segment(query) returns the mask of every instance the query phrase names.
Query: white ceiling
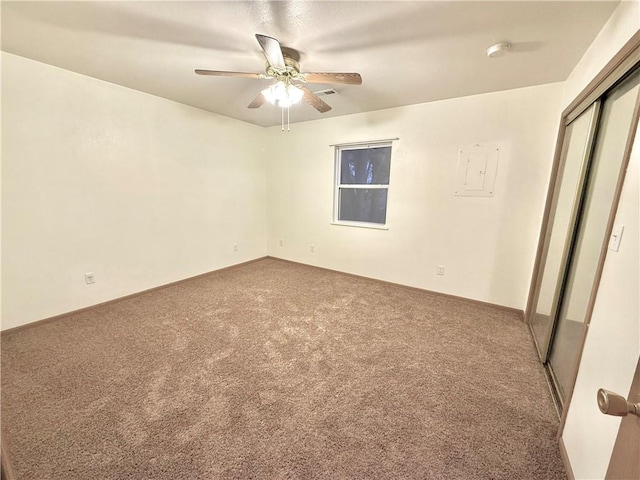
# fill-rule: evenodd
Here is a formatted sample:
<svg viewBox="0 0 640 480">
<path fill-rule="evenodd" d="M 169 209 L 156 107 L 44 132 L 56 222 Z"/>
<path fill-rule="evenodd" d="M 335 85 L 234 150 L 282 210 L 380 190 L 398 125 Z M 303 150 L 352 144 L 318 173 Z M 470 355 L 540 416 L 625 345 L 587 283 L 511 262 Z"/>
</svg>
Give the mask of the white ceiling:
<svg viewBox="0 0 640 480">
<path fill-rule="evenodd" d="M 263 72 L 266 61 L 254 36 L 255 32 L 275 37 L 284 45 L 300 50 L 302 71 L 359 72 L 363 78 L 362 86 L 335 85 L 339 94 L 322 98 L 334 108 L 322 115 L 304 103 L 291 109 L 291 122 L 297 122 L 565 80 L 619 2 L 574 1 L 554 2 L 508 1 L 488 2 L 278 1 L 110 2 L 21 2 L 2 2 L 2 50 L 265 127 L 281 123 L 279 110 L 268 104 L 257 110 L 246 108 L 268 80 L 198 76 L 192 71 L 199 69 Z M 513 45 L 508 56 L 490 59 L 485 56 L 489 45 L 506 40 Z M 312 91 L 322 90 L 330 85 L 312 85 Z"/>
</svg>

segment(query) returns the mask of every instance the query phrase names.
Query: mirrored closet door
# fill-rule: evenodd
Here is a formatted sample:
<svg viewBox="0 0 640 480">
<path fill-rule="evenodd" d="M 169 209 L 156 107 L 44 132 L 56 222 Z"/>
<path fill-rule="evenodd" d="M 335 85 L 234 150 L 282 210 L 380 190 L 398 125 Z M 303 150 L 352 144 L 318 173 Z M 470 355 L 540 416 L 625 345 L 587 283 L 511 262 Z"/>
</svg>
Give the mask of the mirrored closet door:
<svg viewBox="0 0 640 480">
<path fill-rule="evenodd" d="M 586 333 L 603 261 L 606 251 L 617 201 L 617 193 L 622 185 L 631 142 L 637 129 L 640 94 L 640 68 L 635 68 L 590 104 L 566 126 L 546 226 L 528 320 L 541 359 L 546 365 L 560 404 L 564 405 L 572 390 L 578 361 Z"/>
<path fill-rule="evenodd" d="M 557 287 L 560 283 L 567 257 L 566 251 L 569 246 L 573 229 L 571 227 L 575 224 L 580 197 L 582 193 L 590 145 L 591 145 L 599 108 L 599 101 L 590 107 L 569 125 L 566 130 L 562 156 L 564 160 L 557 178 L 555 204 L 553 210 L 553 216 L 549 218 L 550 226 L 545 259 L 541 267 L 540 283 L 537 290 L 537 296 L 530 324 L 541 356 L 546 358 L 549 345 L 549 339 L 553 326 L 559 291 Z"/>
</svg>

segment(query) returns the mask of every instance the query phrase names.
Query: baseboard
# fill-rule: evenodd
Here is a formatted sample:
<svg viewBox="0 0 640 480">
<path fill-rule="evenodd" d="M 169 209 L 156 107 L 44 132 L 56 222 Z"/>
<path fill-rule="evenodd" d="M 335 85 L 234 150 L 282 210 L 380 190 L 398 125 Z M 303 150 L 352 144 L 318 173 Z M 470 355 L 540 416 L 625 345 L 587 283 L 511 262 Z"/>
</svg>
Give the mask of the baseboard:
<svg viewBox="0 0 640 480">
<path fill-rule="evenodd" d="M 562 437 L 559 437 L 559 447 L 561 455 L 562 460 L 566 471 L 568 480 L 575 480 L 575 476 L 572 469 L 567 451 Z"/>
<path fill-rule="evenodd" d="M 520 309 L 505 306 L 454 295 L 406 285 L 365 276 L 313 265 L 277 257 L 267 256 L 267 258 L 284 262 L 301 265 L 331 272 L 338 273 L 356 278 L 360 278 L 370 280 L 384 284 L 399 287 L 443 297 L 453 299 L 467 303 L 494 308 L 516 314 L 519 316 L 520 320 L 524 322 L 524 311 Z"/>
<path fill-rule="evenodd" d="M 191 281 L 197 279 L 240 267 L 249 264 L 268 258 L 265 256 L 218 269 L 169 283 L 124 296 L 113 299 L 103 302 L 79 309 L 67 312 L 3 330 L 0 332 L 0 336 L 9 335 L 27 329 L 33 328 L 41 325 L 59 320 L 76 314 L 83 313 L 102 307 L 140 296 L 152 292 Z"/>
<path fill-rule="evenodd" d="M 108 305 L 116 303 L 159 290 L 228 270 L 236 268 L 268 258 L 279 261 L 291 263 L 350 276 L 356 278 L 362 278 L 385 284 L 409 289 L 477 305 L 490 307 L 517 314 L 524 323 L 524 314 L 523 310 L 482 301 L 406 285 L 327 268 L 303 263 L 277 257 L 269 256 L 264 256 L 244 262 L 183 279 L 103 302 L 79 309 L 67 312 L 0 331 L 0 336 L 9 335 L 27 329 L 32 328 L 77 314 L 87 312 Z"/>
</svg>

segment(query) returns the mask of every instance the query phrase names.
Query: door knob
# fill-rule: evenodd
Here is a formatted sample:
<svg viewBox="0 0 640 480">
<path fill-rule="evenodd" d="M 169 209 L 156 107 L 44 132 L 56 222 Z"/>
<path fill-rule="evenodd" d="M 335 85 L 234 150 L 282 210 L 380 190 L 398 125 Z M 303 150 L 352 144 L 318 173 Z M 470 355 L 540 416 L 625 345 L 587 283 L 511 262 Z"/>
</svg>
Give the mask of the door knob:
<svg viewBox="0 0 640 480">
<path fill-rule="evenodd" d="M 597 396 L 597 400 L 600 411 L 605 414 L 616 416 L 627 416 L 629 413 L 640 417 L 640 403 L 633 403 L 629 402 L 622 396 L 618 394 L 601 388 L 598 391 Z"/>
</svg>

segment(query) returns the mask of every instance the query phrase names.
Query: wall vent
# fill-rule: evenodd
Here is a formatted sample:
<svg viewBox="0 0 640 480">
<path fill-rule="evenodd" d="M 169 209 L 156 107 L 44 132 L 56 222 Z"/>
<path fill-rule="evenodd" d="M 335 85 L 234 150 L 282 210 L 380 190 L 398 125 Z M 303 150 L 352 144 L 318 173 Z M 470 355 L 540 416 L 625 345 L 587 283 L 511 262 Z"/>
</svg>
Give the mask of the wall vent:
<svg viewBox="0 0 640 480">
<path fill-rule="evenodd" d="M 313 92 L 315 95 L 320 96 L 326 96 L 331 95 L 338 94 L 337 90 L 336 90 L 332 88 L 328 88 L 330 89 L 326 89 L 318 91 Z"/>
</svg>

